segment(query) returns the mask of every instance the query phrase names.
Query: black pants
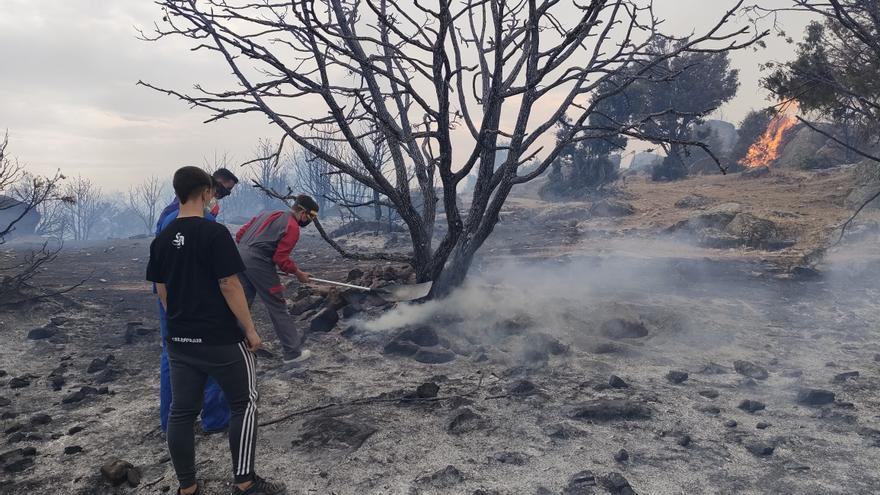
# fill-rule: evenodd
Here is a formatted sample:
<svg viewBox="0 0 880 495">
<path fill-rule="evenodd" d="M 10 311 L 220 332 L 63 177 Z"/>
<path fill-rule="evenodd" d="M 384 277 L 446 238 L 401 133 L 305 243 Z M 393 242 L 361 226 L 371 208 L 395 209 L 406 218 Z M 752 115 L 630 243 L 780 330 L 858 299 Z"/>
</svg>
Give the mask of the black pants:
<svg viewBox="0 0 880 495">
<path fill-rule="evenodd" d="M 217 382 L 223 391 L 231 408 L 231 417 L 228 434 L 234 474 L 236 484 L 253 479 L 257 424 L 257 393 L 254 355 L 242 343 L 230 345 L 209 345 L 168 343 L 167 348 L 169 359 L 172 389 L 172 401 L 167 433 L 167 441 L 172 462 L 181 486 L 186 487 L 196 483 L 194 440 L 194 423 L 202 407 L 203 393 L 206 381 L 209 376 Z"/>
</svg>

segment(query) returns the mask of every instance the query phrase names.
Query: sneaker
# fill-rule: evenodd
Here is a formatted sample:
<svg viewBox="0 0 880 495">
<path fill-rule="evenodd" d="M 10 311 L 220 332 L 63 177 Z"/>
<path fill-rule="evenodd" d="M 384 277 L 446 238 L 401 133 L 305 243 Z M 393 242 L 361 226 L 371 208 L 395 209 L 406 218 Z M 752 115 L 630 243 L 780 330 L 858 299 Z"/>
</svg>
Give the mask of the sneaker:
<svg viewBox="0 0 880 495">
<path fill-rule="evenodd" d="M 287 495 L 286 487 L 282 482 L 274 482 L 267 480 L 255 475 L 252 484 L 245 490 L 240 490 L 237 486 L 233 486 L 233 495 Z"/>
<path fill-rule="evenodd" d="M 202 495 L 201 486 L 202 485 L 197 485 L 196 491 L 189 495 Z M 182 489 L 178 488 L 177 493 L 179 495 L 181 494 L 181 490 Z"/>
<path fill-rule="evenodd" d="M 289 353 L 285 352 L 283 357 L 283 361 L 285 364 L 298 363 L 302 362 L 310 358 L 312 354 L 310 350 L 303 349 L 298 351 Z"/>
</svg>

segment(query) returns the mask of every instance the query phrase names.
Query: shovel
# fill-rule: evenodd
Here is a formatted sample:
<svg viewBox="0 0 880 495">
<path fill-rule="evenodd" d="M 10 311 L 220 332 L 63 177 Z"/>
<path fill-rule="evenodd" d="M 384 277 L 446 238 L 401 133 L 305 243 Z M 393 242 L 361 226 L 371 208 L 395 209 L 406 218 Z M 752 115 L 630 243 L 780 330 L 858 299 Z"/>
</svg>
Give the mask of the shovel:
<svg viewBox="0 0 880 495">
<path fill-rule="evenodd" d="M 432 286 L 432 282 L 428 282 L 419 284 L 409 284 L 393 285 L 380 288 L 372 288 L 351 284 L 335 281 L 311 277 L 310 281 L 358 290 L 370 293 L 376 295 L 389 302 L 403 302 L 421 299 L 428 295 Z M 286 276 L 291 276 L 288 274 L 279 272 L 279 275 Z"/>
</svg>

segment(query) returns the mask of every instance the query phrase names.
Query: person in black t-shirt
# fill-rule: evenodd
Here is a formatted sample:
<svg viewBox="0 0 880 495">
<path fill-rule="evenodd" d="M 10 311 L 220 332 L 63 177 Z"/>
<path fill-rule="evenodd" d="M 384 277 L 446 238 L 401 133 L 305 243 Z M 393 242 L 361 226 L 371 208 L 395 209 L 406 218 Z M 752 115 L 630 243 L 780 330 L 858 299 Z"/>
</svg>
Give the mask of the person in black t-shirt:
<svg viewBox="0 0 880 495">
<path fill-rule="evenodd" d="M 180 484 L 179 494 L 187 495 L 200 493 L 196 478 L 193 425 L 201 409 L 204 386 L 209 375 L 220 385 L 230 405 L 232 413 L 229 429 L 229 442 L 232 455 L 234 478 L 233 495 L 275 495 L 287 493 L 283 484 L 265 480 L 254 473 L 257 420 L 257 394 L 254 353 L 262 343 L 256 330 L 237 274 L 245 270 L 230 232 L 224 226 L 203 218 L 205 206 L 213 195 L 212 180 L 205 171 L 197 167 L 183 167 L 175 172 L 172 185 L 181 204 L 179 216 L 152 241 L 146 279 L 154 282 L 168 318 L 167 349 L 171 371 L 172 401 L 167 433 L 169 453 Z"/>
</svg>

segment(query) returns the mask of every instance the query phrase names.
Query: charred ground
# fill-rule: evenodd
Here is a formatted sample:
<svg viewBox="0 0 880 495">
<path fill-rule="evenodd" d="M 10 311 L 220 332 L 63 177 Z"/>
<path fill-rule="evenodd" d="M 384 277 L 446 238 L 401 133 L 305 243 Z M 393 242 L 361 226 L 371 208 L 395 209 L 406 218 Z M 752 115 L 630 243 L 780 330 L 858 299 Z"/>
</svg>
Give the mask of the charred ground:
<svg viewBox="0 0 880 495">
<path fill-rule="evenodd" d="M 292 307 L 308 329 L 327 305 L 343 319 L 310 335 L 308 343 L 317 356 L 303 368 L 286 368 L 271 354 L 260 357 L 261 417 L 259 470 L 286 481 L 292 493 L 499 493 L 872 493 L 880 481 L 875 468 L 880 462 L 880 346 L 877 342 L 876 263 L 876 227 L 869 214 L 857 227 L 850 242 L 815 263 L 834 225 L 847 216 L 845 199 L 853 188 L 852 170 L 843 168 L 821 173 L 787 172 L 755 179 L 703 177 L 650 188 L 637 177 L 607 202 L 552 205 L 524 196 L 514 200 L 476 266 L 472 283 L 443 303 L 382 308 L 374 302 L 291 288 Z M 86 285 L 62 297 L 2 310 L 0 401 L 4 436 L 2 485 L 4 493 L 154 493 L 172 490 L 175 484 L 157 418 L 159 342 L 155 300 L 142 280 L 149 240 L 118 240 L 67 246 L 58 261 L 39 277 L 49 286 L 64 286 L 91 276 Z M 343 260 L 310 234 L 297 249 L 299 262 L 309 271 L 331 278 L 351 277 L 366 284 L 407 277 L 401 267 L 359 265 Z M 226 491 L 228 462 L 223 434 L 198 437 L 199 468 L 210 494 Z M 116 458 L 131 463 L 138 486 L 111 486 L 99 469 Z M 393 239 L 357 233 L 347 238 L 348 246 L 395 245 Z M 260 308 L 257 322 L 274 352 L 274 336 Z M 781 245 L 752 244 L 762 231 L 764 241 L 785 241 Z"/>
</svg>

